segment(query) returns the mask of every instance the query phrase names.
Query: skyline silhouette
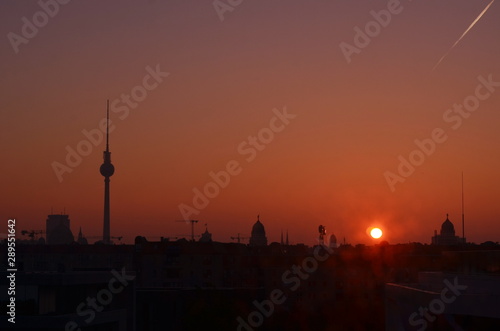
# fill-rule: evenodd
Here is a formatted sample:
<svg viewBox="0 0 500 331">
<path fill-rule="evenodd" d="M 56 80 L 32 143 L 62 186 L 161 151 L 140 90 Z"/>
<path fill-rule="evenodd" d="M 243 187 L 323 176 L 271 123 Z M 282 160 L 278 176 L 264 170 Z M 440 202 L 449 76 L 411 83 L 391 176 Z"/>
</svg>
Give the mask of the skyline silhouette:
<svg viewBox="0 0 500 331">
<path fill-rule="evenodd" d="M 0 280 L 0 303 L 5 309 L 0 329 L 52 331 L 59 330 L 113 331 L 194 330 L 387 330 L 500 330 L 500 61 L 500 0 L 475 0 L 245 1 L 241 0 L 181 1 L 92 1 L 42 0 L 0 2 L 0 87 L 0 143 L 2 186 L 0 193 Z"/>
</svg>

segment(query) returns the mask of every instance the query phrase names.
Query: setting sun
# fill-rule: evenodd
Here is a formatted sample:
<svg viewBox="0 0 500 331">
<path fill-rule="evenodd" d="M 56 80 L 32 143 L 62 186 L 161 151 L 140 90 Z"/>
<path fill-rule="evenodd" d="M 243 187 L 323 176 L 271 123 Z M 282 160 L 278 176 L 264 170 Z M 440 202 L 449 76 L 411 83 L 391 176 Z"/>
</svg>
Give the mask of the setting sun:
<svg viewBox="0 0 500 331">
<path fill-rule="evenodd" d="M 375 239 L 377 239 L 381 237 L 383 233 L 381 229 L 379 228 L 373 228 L 370 232 L 371 237 Z"/>
</svg>

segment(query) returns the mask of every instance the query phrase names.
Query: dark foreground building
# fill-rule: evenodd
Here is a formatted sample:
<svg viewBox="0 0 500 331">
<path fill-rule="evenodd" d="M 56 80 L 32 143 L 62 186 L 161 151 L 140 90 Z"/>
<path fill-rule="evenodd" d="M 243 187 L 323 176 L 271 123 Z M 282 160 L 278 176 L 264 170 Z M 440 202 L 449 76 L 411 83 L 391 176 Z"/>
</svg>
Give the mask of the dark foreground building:
<svg viewBox="0 0 500 331">
<path fill-rule="evenodd" d="M 386 285 L 386 330 L 500 330 L 500 251 L 474 250 L 476 251 L 454 251 L 442 252 L 446 263 L 443 267 L 444 272 L 419 272 L 417 281 L 408 283 L 390 283 Z"/>
<path fill-rule="evenodd" d="M 140 330 L 384 330 L 419 329 L 421 316 L 416 316 L 412 325 L 407 319 L 421 307 L 428 307 L 434 299 L 439 298 L 445 279 L 454 280 L 450 275 L 460 274 L 458 284 L 467 284 L 468 288 L 433 321 L 427 323 L 427 330 L 440 330 L 451 315 L 457 325 L 498 325 L 500 316 L 488 313 L 500 311 L 496 278 L 500 273 L 498 245 L 486 248 L 479 246 L 447 246 L 412 244 L 398 245 L 383 244 L 369 247 L 348 245 L 337 247 L 274 244 L 253 246 L 235 243 L 173 241 L 163 240 L 152 242 L 138 236 L 134 245 L 61 245 L 21 244 L 16 246 L 18 269 L 16 276 L 16 328 L 21 330 Z M 6 308 L 8 283 L 6 273 L 2 273 L 0 284 L 0 304 Z M 0 323 L 0 329 L 14 327 L 5 317 Z M 2 256 L 7 256 L 6 244 L 1 244 L 0 249 Z M 6 260 L 2 258 L 0 267 L 6 271 Z M 482 316 L 474 310 L 477 305 L 483 311 Z M 438 303 L 433 303 L 435 309 L 441 309 Z M 402 320 L 408 324 L 397 324 Z"/>
<path fill-rule="evenodd" d="M 132 279 L 123 279 L 122 272 L 84 271 L 80 272 L 17 272 L 16 277 L 15 295 L 16 299 L 16 311 L 15 324 L 8 321 L 9 316 L 1 320 L 0 329 L 29 330 L 47 331 L 52 330 L 109 330 L 113 331 L 134 330 L 135 318 L 134 310 L 135 302 L 135 285 Z M 0 289 L 2 293 L 7 293 L 7 286 L 1 285 Z M 6 306 L 6 302 L 2 299 L 2 307 Z M 7 275 L 2 275 L 3 279 Z"/>
</svg>

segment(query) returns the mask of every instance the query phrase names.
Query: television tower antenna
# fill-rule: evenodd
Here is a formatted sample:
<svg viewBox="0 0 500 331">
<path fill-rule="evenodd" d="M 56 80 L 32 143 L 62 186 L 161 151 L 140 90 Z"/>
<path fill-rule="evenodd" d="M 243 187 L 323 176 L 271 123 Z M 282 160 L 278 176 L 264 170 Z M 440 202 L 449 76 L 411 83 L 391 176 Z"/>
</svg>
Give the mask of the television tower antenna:
<svg viewBox="0 0 500 331">
<path fill-rule="evenodd" d="M 107 100 L 107 111 L 106 134 L 106 149 L 103 153 L 103 163 L 100 167 L 100 171 L 101 175 L 105 177 L 104 181 L 105 183 L 104 206 L 103 235 L 103 242 L 106 244 L 110 244 L 110 205 L 110 178 L 114 173 L 115 169 L 111 162 L 111 152 L 109 152 L 109 100 Z"/>
<path fill-rule="evenodd" d="M 467 243 L 466 242 L 465 238 L 464 225 L 464 185 L 463 174 L 463 170 L 462 172 L 462 234 L 463 244 Z"/>
</svg>

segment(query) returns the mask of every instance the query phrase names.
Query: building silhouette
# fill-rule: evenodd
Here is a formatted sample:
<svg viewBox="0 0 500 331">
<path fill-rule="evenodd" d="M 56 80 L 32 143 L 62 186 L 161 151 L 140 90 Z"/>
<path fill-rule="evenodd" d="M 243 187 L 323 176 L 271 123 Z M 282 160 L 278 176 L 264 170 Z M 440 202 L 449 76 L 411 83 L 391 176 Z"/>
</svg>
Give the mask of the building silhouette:
<svg viewBox="0 0 500 331">
<path fill-rule="evenodd" d="M 499 266 L 500 250 L 483 250 L 479 246 L 477 250 L 471 250 L 441 251 L 443 267 L 430 271 L 419 271 L 416 281 L 408 282 L 387 283 L 385 289 L 385 331 L 406 330 L 498 330 L 500 326 L 500 312 L 499 307 L 500 285 Z"/>
<path fill-rule="evenodd" d="M 81 229 L 81 226 L 80 228 L 76 242 L 81 245 L 87 245 L 88 243 L 87 239 L 83 236 Z"/>
<path fill-rule="evenodd" d="M 258 214 L 257 218 L 257 222 L 253 225 L 250 240 L 249 242 L 250 246 L 266 246 L 267 244 L 267 239 L 265 231 L 264 226 L 260 221 L 260 217 Z"/>
<path fill-rule="evenodd" d="M 427 245 L 416 243 L 389 245 L 342 245 L 335 249 L 322 244 L 311 247 L 301 244 L 284 246 L 277 242 L 262 246 L 252 246 L 239 243 L 193 242 L 185 239 L 150 241 L 138 235 L 133 245 L 48 245 L 16 244 L 17 281 L 16 326 L 21 330 L 61 330 L 74 321 L 82 330 L 204 330 L 236 330 L 241 323 L 251 323 L 258 306 L 266 306 L 275 290 L 283 292 L 284 301 L 273 306 L 273 313 L 262 317 L 263 324 L 260 328 L 240 327 L 241 330 L 329 330 L 332 325 L 341 330 L 412 330 L 409 318 L 420 307 L 428 308 L 430 304 L 441 298 L 445 278 L 453 284 L 456 275 L 458 284 L 469 286 L 454 302 L 445 303 L 443 314 L 433 313 L 427 330 L 448 330 L 449 319 L 466 330 L 498 330 L 500 326 L 499 304 L 500 246 L 493 243 L 487 245 L 449 246 Z M 98 306 L 93 319 L 77 308 L 96 297 Z M 118 273 L 125 282 L 122 292 L 114 290 L 121 287 L 119 282 L 109 283 Z M 0 243 L 0 253 L 7 256 L 7 241 Z M 0 290 L 7 294 L 8 285 L 4 274 Z M 264 233 L 263 224 L 257 221 L 256 235 Z M 0 323 L 0 330 L 11 327 L 4 318 Z M 7 270 L 7 259 L 0 259 L 0 269 Z M 441 310 L 441 306 L 432 303 L 432 310 Z M 447 302 L 453 293 L 448 291 L 445 298 Z M 8 303 L 0 296 L 0 305 Z"/>
<path fill-rule="evenodd" d="M 208 232 L 208 228 L 206 225 L 206 229 L 205 232 L 201 234 L 201 236 L 199 240 L 199 242 L 207 243 L 212 242 L 212 234 Z"/>
<path fill-rule="evenodd" d="M 255 330 L 331 330 L 333 325 L 342 330 L 392 330 L 411 329 L 413 321 L 408 319 L 419 306 L 440 309 L 432 303 L 442 299 L 443 280 L 459 278 L 459 284 L 467 284 L 467 290 L 432 316 L 436 321 L 428 320 L 429 330 L 446 330 L 448 326 L 458 325 L 473 329 L 500 329 L 499 298 L 500 290 L 500 246 L 492 242 L 485 246 L 458 246 L 463 240 L 455 235 L 454 225 L 446 218 L 439 233 L 432 237 L 432 246 L 415 243 L 391 245 L 382 243 L 372 246 L 340 244 L 334 234 L 326 235 L 326 226 L 320 225 L 318 243 L 312 247 L 301 244 L 289 245 L 288 233 L 281 233 L 281 242 L 268 243 L 265 228 L 258 217 L 252 228 L 249 245 L 240 244 L 240 234 L 237 243 L 214 242 L 207 227 L 198 242 L 194 241 L 194 224 L 197 220 L 191 220 L 192 240 L 181 239 L 174 241 L 161 237 L 160 241 L 148 241 L 145 237 L 137 236 L 133 245 L 112 245 L 110 231 L 109 178 L 114 172 L 107 139 L 101 173 L 105 178 L 103 241 L 89 246 L 80 228 L 75 244 L 68 215 L 48 215 L 46 233 L 48 245 L 16 245 L 17 270 L 17 329 L 50 331 L 63 329 L 144 331 L 169 330 Z M 7 257 L 8 247 L 7 240 L 0 242 L 0 254 Z M 6 275 L 0 283 L 0 292 L 7 293 Z M 0 269 L 7 270 L 7 259 L 0 259 Z M 11 326 L 4 318 L 0 323 L 0 330 Z M 0 304 L 5 306 L 8 302 L 0 296 Z"/>
<path fill-rule="evenodd" d="M 447 213 L 447 218 L 442 224 L 439 236 L 436 230 L 432 240 L 432 245 L 457 245 L 465 243 L 465 238 L 461 238 L 455 235 L 455 229 L 453 223 L 449 219 Z"/>
<path fill-rule="evenodd" d="M 48 216 L 46 223 L 46 243 L 51 245 L 64 244 L 69 244 L 74 241 L 74 237 L 72 232 L 70 228 L 70 220 L 68 215 L 62 214 L 53 214 Z"/>
</svg>

